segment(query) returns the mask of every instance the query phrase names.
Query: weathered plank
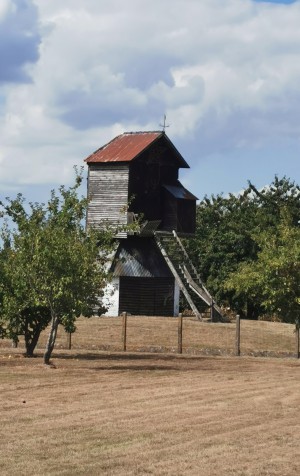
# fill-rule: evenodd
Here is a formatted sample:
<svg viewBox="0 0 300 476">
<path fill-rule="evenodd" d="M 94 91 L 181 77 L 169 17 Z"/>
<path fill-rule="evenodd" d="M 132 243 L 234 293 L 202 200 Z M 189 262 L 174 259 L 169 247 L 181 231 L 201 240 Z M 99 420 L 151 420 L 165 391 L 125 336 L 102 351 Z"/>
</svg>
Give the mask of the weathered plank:
<svg viewBox="0 0 300 476">
<path fill-rule="evenodd" d="M 105 222 L 113 226 L 127 225 L 128 186 L 129 178 L 129 170 L 128 165 L 118 164 L 109 165 L 104 164 L 89 165 L 88 182 L 88 197 L 89 201 L 87 217 L 87 226 L 101 226 Z"/>
</svg>

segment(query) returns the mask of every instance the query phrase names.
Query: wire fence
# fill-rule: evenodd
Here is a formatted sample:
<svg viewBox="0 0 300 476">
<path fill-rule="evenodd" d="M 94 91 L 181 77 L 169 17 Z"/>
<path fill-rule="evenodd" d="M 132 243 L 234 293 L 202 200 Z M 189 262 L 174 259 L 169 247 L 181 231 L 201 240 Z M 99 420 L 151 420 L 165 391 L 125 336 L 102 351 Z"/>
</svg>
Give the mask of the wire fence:
<svg viewBox="0 0 300 476">
<path fill-rule="evenodd" d="M 280 357 L 299 357 L 299 330 L 292 324 L 273 322 L 242 320 L 238 319 L 229 323 L 217 323 L 199 321 L 193 318 L 179 316 L 179 318 L 169 317 L 134 316 L 125 313 L 120 317 L 105 317 L 79 318 L 76 324 L 76 333 L 69 335 L 60 327 L 57 338 L 55 348 L 59 349 L 115 351 L 181 353 L 197 355 L 242 355 Z M 45 346 L 47 338 L 47 329 L 41 334 L 37 349 L 42 350 Z M 11 342 L 6 339 L 0 342 L 0 347 L 6 347 L 11 346 Z M 19 348 L 24 348 L 24 340 L 20 338 Z"/>
<path fill-rule="evenodd" d="M 296 329 L 296 325 L 283 323 L 262 321 L 256 321 L 240 320 L 240 353 L 243 355 L 266 356 L 277 356 L 281 357 L 288 356 L 293 356 L 295 353 L 297 358 L 299 357 L 299 329 Z"/>
</svg>

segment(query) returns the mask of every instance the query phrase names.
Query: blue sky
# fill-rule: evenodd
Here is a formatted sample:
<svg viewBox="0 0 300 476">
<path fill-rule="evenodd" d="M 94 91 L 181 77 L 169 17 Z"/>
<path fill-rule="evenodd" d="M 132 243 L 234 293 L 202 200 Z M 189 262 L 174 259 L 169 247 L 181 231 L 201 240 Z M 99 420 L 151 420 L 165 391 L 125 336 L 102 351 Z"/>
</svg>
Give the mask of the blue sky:
<svg viewBox="0 0 300 476">
<path fill-rule="evenodd" d="M 93 151 L 124 131 L 157 130 L 167 114 L 167 134 L 192 168 L 181 172 L 182 182 L 200 199 L 205 195 L 242 191 L 250 179 L 258 188 L 269 184 L 276 175 L 285 175 L 300 184 L 300 1 L 223 0 L 65 0 L 0 0 L 0 197 L 12 196 L 21 191 L 29 200 L 45 201 L 51 188 L 72 183 L 73 165 L 83 165 L 83 159 Z"/>
<path fill-rule="evenodd" d="M 295 3 L 296 0 L 255 0 L 253 1 L 259 2 L 281 4 L 288 4 Z"/>
</svg>

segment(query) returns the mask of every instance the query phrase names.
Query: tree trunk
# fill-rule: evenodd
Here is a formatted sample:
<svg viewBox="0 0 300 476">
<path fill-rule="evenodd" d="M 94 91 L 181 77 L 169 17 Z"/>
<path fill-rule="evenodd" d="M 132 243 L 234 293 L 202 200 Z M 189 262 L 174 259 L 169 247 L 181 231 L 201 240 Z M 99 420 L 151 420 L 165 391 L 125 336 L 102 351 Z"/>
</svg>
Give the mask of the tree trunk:
<svg viewBox="0 0 300 476">
<path fill-rule="evenodd" d="M 59 317 L 55 315 L 52 316 L 51 326 L 47 343 L 44 355 L 44 363 L 48 365 L 50 364 L 50 358 L 54 347 L 57 334 L 57 331 L 59 323 Z"/>
<path fill-rule="evenodd" d="M 26 335 L 26 330 L 25 333 L 25 337 L 26 353 L 26 357 L 34 357 L 34 351 L 39 339 L 40 333 L 41 335 L 42 328 L 38 328 L 32 333 L 28 333 L 28 335 Z"/>
<path fill-rule="evenodd" d="M 17 335 L 15 335 L 14 337 L 13 335 L 12 342 L 12 346 L 13 348 L 17 348 L 18 347 L 19 339 Z"/>
<path fill-rule="evenodd" d="M 34 357 L 34 351 L 39 339 L 41 333 L 47 326 L 51 320 L 52 315 L 49 308 L 45 306 L 31 306 L 24 308 L 21 312 L 21 317 L 24 322 L 24 326 L 23 330 L 25 339 L 26 355 L 28 357 Z"/>
<path fill-rule="evenodd" d="M 259 312 L 258 308 L 254 305 L 252 301 L 248 300 L 247 303 L 247 319 L 254 320 L 258 320 Z"/>
</svg>

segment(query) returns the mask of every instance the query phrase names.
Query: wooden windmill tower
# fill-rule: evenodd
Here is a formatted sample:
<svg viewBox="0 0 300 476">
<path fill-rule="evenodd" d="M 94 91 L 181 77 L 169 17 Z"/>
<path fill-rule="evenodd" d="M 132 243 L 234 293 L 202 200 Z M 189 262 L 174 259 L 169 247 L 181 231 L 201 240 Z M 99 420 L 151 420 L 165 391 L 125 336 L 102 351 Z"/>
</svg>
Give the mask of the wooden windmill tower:
<svg viewBox="0 0 300 476">
<path fill-rule="evenodd" d="M 194 313 L 200 318 L 203 307 L 209 306 L 217 313 L 221 312 L 202 283 L 185 250 L 180 239 L 181 235 L 191 235 L 195 232 L 196 214 L 196 197 L 183 187 L 178 178 L 180 168 L 190 168 L 186 162 L 167 136 L 164 131 L 150 132 L 123 133 L 96 151 L 85 160 L 88 165 L 88 194 L 89 202 L 87 218 L 87 226 L 101 227 L 105 222 L 116 227 L 132 223 L 135 217 L 143 215 L 143 222 L 139 232 L 132 234 L 123 232 L 117 235 L 119 245 L 111 264 L 112 280 L 106 291 L 106 298 L 111 302 L 108 315 L 118 315 L 124 311 L 137 315 L 177 315 L 179 311 L 179 295 L 181 291 Z"/>
</svg>

